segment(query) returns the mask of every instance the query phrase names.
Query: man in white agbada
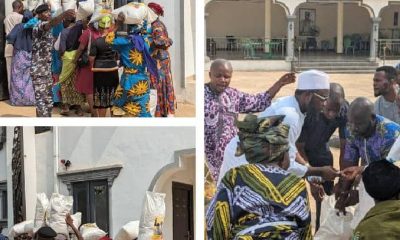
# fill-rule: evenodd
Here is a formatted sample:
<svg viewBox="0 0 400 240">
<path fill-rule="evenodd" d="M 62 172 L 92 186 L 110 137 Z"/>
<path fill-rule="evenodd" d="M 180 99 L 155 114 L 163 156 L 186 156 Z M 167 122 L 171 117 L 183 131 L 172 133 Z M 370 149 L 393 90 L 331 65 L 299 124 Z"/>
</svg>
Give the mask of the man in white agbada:
<svg viewBox="0 0 400 240">
<path fill-rule="evenodd" d="M 19 0 L 15 0 L 12 4 L 13 12 L 6 16 L 4 20 L 5 32 L 7 36 L 17 24 L 22 23 L 24 7 L 23 2 Z M 7 71 L 8 89 L 10 92 L 11 71 L 11 67 L 13 52 L 13 45 L 11 44 L 6 44 L 5 48 L 4 55 L 6 59 Z"/>
<path fill-rule="evenodd" d="M 323 72 L 315 70 L 309 70 L 298 75 L 298 84 L 294 96 L 283 97 L 278 99 L 269 107 L 265 111 L 260 113 L 259 117 L 264 117 L 276 115 L 285 115 L 283 123 L 290 125 L 289 136 L 289 148 L 290 166 L 288 171 L 300 177 L 307 176 L 320 176 L 324 179 L 328 180 L 332 180 L 340 174 L 330 166 L 318 167 L 310 167 L 298 153 L 295 143 L 300 135 L 304 121 L 306 112 L 312 109 L 316 111 L 321 111 L 325 104 L 329 96 L 329 91 L 330 87 L 329 80 L 329 76 Z M 237 157 L 235 155 L 238 139 L 236 135 L 229 143 L 225 149 L 223 162 L 218 179 L 218 184 L 229 169 L 248 163 L 244 155 Z"/>
</svg>

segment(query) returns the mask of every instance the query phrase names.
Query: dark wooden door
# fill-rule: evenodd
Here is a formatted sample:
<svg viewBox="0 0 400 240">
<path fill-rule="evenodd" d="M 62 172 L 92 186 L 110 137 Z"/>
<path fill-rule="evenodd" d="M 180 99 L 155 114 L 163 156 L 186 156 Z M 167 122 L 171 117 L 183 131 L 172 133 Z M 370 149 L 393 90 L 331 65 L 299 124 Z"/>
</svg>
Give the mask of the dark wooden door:
<svg viewBox="0 0 400 240">
<path fill-rule="evenodd" d="M 173 240 L 194 240 L 193 217 L 193 187 L 194 186 L 180 183 L 174 182 L 172 183 L 173 205 Z"/>
</svg>

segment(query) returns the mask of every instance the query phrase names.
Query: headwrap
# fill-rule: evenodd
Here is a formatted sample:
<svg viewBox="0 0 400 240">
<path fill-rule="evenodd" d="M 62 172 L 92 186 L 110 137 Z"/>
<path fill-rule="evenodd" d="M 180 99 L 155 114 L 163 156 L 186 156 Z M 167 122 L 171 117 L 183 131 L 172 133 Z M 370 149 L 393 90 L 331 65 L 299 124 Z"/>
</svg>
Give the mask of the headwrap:
<svg viewBox="0 0 400 240">
<path fill-rule="evenodd" d="M 143 37 L 138 33 L 131 33 L 128 37 L 131 41 L 133 45 L 139 52 L 143 52 L 144 56 L 144 59 L 148 70 L 152 76 L 156 77 L 157 81 L 159 78 L 158 71 L 156 62 L 155 61 L 151 56 L 149 51 L 148 48 L 145 47 L 145 43 Z"/>
<path fill-rule="evenodd" d="M 298 77 L 298 84 L 296 89 L 301 90 L 307 90 L 330 89 L 329 76 L 325 73 L 321 71 L 315 70 L 309 70 L 301 73 Z"/>
<path fill-rule="evenodd" d="M 111 26 L 112 20 L 111 16 L 107 15 L 107 16 L 102 17 L 98 22 L 99 27 L 105 29 L 105 28 L 109 28 Z"/>
<path fill-rule="evenodd" d="M 24 24 L 24 28 L 26 29 L 33 28 L 37 25 L 38 25 L 40 21 L 39 20 L 37 17 L 32 17 L 34 18 L 31 18 L 28 22 Z"/>
<path fill-rule="evenodd" d="M 36 15 L 37 14 L 40 14 L 46 11 L 49 11 L 50 9 L 48 4 L 46 3 L 44 4 L 42 4 L 38 6 L 35 10 Z"/>
<path fill-rule="evenodd" d="M 243 121 L 236 121 L 236 125 L 239 130 L 238 134 L 239 140 L 235 156 L 240 156 L 245 154 L 246 158 L 249 163 L 258 163 L 266 160 L 268 162 L 273 162 L 289 150 L 288 142 L 289 126 L 282 123 L 285 115 L 280 115 L 263 118 L 257 118 L 257 115 L 247 114 Z M 267 153 L 265 148 L 268 148 Z"/>
<path fill-rule="evenodd" d="M 148 7 L 153 10 L 156 14 L 160 16 L 164 16 L 164 11 L 162 6 L 156 3 L 152 2 L 148 4 Z"/>
</svg>

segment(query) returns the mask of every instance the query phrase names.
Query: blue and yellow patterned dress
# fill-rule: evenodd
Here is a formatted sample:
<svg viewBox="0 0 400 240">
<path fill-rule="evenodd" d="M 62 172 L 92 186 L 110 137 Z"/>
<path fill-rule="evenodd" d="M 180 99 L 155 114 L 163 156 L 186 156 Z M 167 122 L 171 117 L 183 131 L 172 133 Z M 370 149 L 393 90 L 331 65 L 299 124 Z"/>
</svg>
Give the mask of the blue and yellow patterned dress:
<svg viewBox="0 0 400 240">
<path fill-rule="evenodd" d="M 106 40 L 107 43 L 112 45 L 113 49 L 119 53 L 121 62 L 124 67 L 124 70 L 120 80 L 120 83 L 116 90 L 113 102 L 113 113 L 123 111 L 125 116 L 136 117 L 151 117 L 149 108 L 150 92 L 150 83 L 146 68 L 151 64 L 155 65 L 155 63 L 149 63 L 151 60 L 146 57 L 146 50 L 148 54 L 149 45 L 147 41 L 140 35 L 124 37 L 115 37 L 115 33 L 113 31 L 107 35 Z"/>
</svg>

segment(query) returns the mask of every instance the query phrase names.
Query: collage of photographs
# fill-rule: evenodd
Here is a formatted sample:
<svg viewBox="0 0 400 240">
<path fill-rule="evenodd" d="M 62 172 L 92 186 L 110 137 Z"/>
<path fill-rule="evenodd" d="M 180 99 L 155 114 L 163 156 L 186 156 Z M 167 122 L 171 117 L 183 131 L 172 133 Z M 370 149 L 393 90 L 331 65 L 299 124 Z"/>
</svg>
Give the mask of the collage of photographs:
<svg viewBox="0 0 400 240">
<path fill-rule="evenodd" d="M 312 240 L 400 240 L 400 0 L 0 0 L 0 240 L 261 240 L 265 239 Z"/>
</svg>

